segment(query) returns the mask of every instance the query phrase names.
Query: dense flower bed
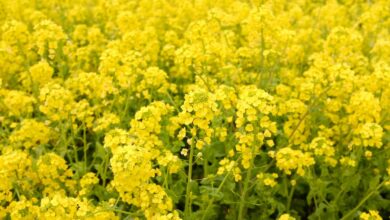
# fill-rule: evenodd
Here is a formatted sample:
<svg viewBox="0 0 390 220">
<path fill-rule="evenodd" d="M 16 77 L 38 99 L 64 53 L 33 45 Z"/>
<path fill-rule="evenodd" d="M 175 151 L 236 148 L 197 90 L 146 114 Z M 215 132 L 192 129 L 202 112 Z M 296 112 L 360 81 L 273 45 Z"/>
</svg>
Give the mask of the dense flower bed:
<svg viewBox="0 0 390 220">
<path fill-rule="evenodd" d="M 390 0 L 113 0 L 0 0 L 0 218 L 11 219 L 275 219 L 283 220 L 304 219 L 349 219 L 376 220 L 390 216 L 390 111 Z"/>
</svg>

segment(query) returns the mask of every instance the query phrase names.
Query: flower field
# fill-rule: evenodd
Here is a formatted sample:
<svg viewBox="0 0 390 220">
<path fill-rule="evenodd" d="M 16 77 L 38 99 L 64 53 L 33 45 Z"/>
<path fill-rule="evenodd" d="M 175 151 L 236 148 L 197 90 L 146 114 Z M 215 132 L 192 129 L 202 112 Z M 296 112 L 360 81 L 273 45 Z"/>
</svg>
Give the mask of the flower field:
<svg viewBox="0 0 390 220">
<path fill-rule="evenodd" d="M 227 220 L 354 220 L 380 220 L 390 218 L 390 0 L 37 0 L 0 0 L 0 219 L 57 220 L 69 219 Z"/>
</svg>

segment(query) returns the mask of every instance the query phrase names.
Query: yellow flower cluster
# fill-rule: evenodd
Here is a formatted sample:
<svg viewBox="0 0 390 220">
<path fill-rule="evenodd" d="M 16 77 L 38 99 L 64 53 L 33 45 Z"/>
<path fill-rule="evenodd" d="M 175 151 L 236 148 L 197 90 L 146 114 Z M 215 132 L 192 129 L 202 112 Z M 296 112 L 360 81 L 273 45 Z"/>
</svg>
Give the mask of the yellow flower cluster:
<svg viewBox="0 0 390 220">
<path fill-rule="evenodd" d="M 172 201 L 165 192 L 162 187 L 153 183 L 149 183 L 149 179 L 156 176 L 158 173 L 158 169 L 153 169 L 151 160 L 152 156 L 150 152 L 146 149 L 141 148 L 134 145 L 128 145 L 121 147 L 114 152 L 111 160 L 111 164 L 114 176 L 113 180 L 111 183 L 114 188 L 118 191 L 120 196 L 123 201 L 141 208 L 148 219 L 155 219 L 162 218 L 163 215 L 168 219 L 177 219 L 178 217 L 175 211 L 172 215 L 171 211 L 173 207 Z"/>
<path fill-rule="evenodd" d="M 162 126 L 163 122 L 167 120 L 168 114 L 172 112 L 173 108 L 169 105 L 162 102 L 154 102 L 149 105 L 141 108 L 140 110 L 135 113 L 135 117 L 130 123 L 131 129 L 130 127 L 129 133 L 135 136 L 136 138 L 134 143 L 138 146 L 142 146 L 151 153 L 151 159 L 157 159 L 158 164 L 165 167 L 168 167 L 170 173 L 176 173 L 180 166 L 180 162 L 178 157 L 170 152 L 164 144 L 160 137 L 160 136 L 163 131 L 168 129 L 167 126 Z"/>
<path fill-rule="evenodd" d="M 262 145 L 265 144 L 269 147 L 274 147 L 274 142 L 271 137 L 277 132 L 276 123 L 270 119 L 271 114 L 274 114 L 276 110 L 273 97 L 264 91 L 253 87 L 244 87 L 240 89 L 237 105 L 236 119 L 235 123 L 238 129 L 235 135 L 238 141 L 236 147 L 236 151 L 242 153 L 242 164 L 243 168 L 248 169 L 251 165 L 254 158 L 261 149 Z"/>
<path fill-rule="evenodd" d="M 354 139 L 355 144 L 358 145 L 362 145 L 365 147 L 369 147 L 367 146 L 380 148 L 382 147 L 383 129 L 381 126 L 375 123 L 365 123 L 362 127 L 358 127 L 356 132 L 358 137 L 358 139 Z"/>
<path fill-rule="evenodd" d="M 240 168 L 237 166 L 235 161 L 229 161 L 226 157 L 219 162 L 220 167 L 218 169 L 217 174 L 220 175 L 224 174 L 226 172 L 232 172 L 233 175 L 236 182 L 240 181 L 242 179 L 241 172 Z"/>
<path fill-rule="evenodd" d="M 113 155 L 110 161 L 114 177 L 113 181 L 110 183 L 119 193 L 121 199 L 127 203 L 134 205 L 140 208 L 148 219 L 178 219 L 178 212 L 172 211 L 173 207 L 172 201 L 161 186 L 150 182 L 151 179 L 161 175 L 160 169 L 153 168 L 154 163 L 153 161 L 157 159 L 159 165 L 164 166 L 168 166 L 170 174 L 176 172 L 180 166 L 178 158 L 166 149 L 159 137 L 162 129 L 161 121 L 163 121 L 163 117 L 172 111 L 172 107 L 162 102 L 154 102 L 149 105 L 142 108 L 135 113 L 135 117 L 130 123 L 131 129 L 127 132 L 120 129 L 116 129 L 109 132 L 105 138 L 105 147 L 111 149 Z"/>
<path fill-rule="evenodd" d="M 47 195 L 57 193 L 66 194 L 66 190 L 72 192 L 75 185 L 75 180 L 72 179 L 73 174 L 72 170 L 68 168 L 68 166 L 63 158 L 58 155 L 54 153 L 49 153 L 40 157 L 36 164 L 37 168 L 37 173 L 38 177 L 45 188 L 42 193 Z"/>
<path fill-rule="evenodd" d="M 113 212 L 105 211 L 105 210 L 95 206 L 86 200 L 82 200 L 75 198 L 64 197 L 63 195 L 56 194 L 51 197 L 44 197 L 41 201 L 40 205 L 36 205 L 34 201 L 29 201 L 22 197 L 20 201 L 14 201 L 8 206 L 9 212 L 9 216 L 13 219 L 71 219 L 118 219 Z"/>
<path fill-rule="evenodd" d="M 256 177 L 266 186 L 268 186 L 273 187 L 277 185 L 277 183 L 276 179 L 278 178 L 278 174 L 276 173 L 268 174 L 262 173 L 258 173 Z"/>
<path fill-rule="evenodd" d="M 116 114 L 108 112 L 104 112 L 103 115 L 96 120 L 95 125 L 93 129 L 96 132 L 107 130 L 112 125 L 114 125 L 119 124 L 120 120 L 120 119 Z"/>
<path fill-rule="evenodd" d="M 194 144 L 197 149 L 202 149 L 204 145 L 210 144 L 212 135 L 213 135 L 214 131 L 210 126 L 212 121 L 215 116 L 219 114 L 218 106 L 217 105 L 215 95 L 203 89 L 199 89 L 189 93 L 185 97 L 184 103 L 181 107 L 181 111 L 176 118 L 173 118 L 173 123 L 180 124 L 186 127 L 179 131 L 179 138 L 183 139 L 187 130 L 191 135 L 192 139 L 188 139 L 188 144 L 190 145 Z"/>
<path fill-rule="evenodd" d="M 0 186 L 0 201 L 12 202 L 13 198 L 13 191 L 16 187 L 16 190 L 29 190 L 29 187 L 31 187 L 30 182 L 34 182 L 37 181 L 37 177 L 36 173 L 30 172 L 29 173 L 29 169 L 31 169 L 32 163 L 31 159 L 26 152 L 18 151 L 12 151 L 8 152 L 4 152 L 0 157 L 0 160 L 2 171 L 0 174 L 2 179 L 8 181 L 1 181 Z"/>
<path fill-rule="evenodd" d="M 42 20 L 34 26 L 34 31 L 31 36 L 34 43 L 33 47 L 37 47 L 37 52 L 41 57 L 45 57 L 49 59 L 54 59 L 57 53 L 57 51 L 65 42 L 67 37 L 65 33 L 63 32 L 62 27 L 50 20 Z"/>
<path fill-rule="evenodd" d="M 39 108 L 41 112 L 45 114 L 51 121 L 68 120 L 70 117 L 70 112 L 73 107 L 74 99 L 73 94 L 69 90 L 58 84 L 54 83 L 51 83 L 46 85 L 40 89 L 39 100 L 41 104 Z"/>
<path fill-rule="evenodd" d="M 332 146 L 334 145 L 331 141 L 326 138 L 322 137 L 315 137 L 311 142 L 308 147 L 312 152 L 313 150 L 314 155 L 319 156 L 323 156 L 324 158 L 325 163 L 329 164 L 329 165 L 334 167 L 337 163 L 337 160 L 334 159 L 335 151 L 334 147 Z"/>
<path fill-rule="evenodd" d="M 53 69 L 46 60 L 41 60 L 41 61 L 37 63 L 30 67 L 28 71 L 23 74 L 21 74 L 20 79 L 21 80 L 23 85 L 26 89 L 31 88 L 32 90 L 36 90 L 36 87 L 40 87 L 48 83 L 52 78 L 54 71 Z"/>
<path fill-rule="evenodd" d="M 296 170 L 297 174 L 301 176 L 305 174 L 305 168 L 309 167 L 315 164 L 314 158 L 308 153 L 305 153 L 299 150 L 294 150 L 289 147 L 288 147 L 280 149 L 276 154 L 275 157 L 276 161 L 276 165 L 279 169 L 284 171 L 286 174 L 290 175 L 292 174 L 291 170 Z"/>
<path fill-rule="evenodd" d="M 378 211 L 372 210 L 367 211 L 369 212 L 362 212 L 359 217 L 362 220 L 382 220 L 382 218 L 379 214 Z"/>
<path fill-rule="evenodd" d="M 1 100 L 0 104 L 0 108 L 3 112 L 7 112 L 9 116 L 17 116 L 15 117 L 23 116 L 27 115 L 33 111 L 33 105 L 36 101 L 34 98 L 22 91 L 12 90 L 1 90 L 0 88 L 0 96 Z"/>
<path fill-rule="evenodd" d="M 93 186 L 94 185 L 98 184 L 99 180 L 94 173 L 90 172 L 86 174 L 81 178 L 80 183 L 81 190 L 79 192 L 79 196 L 81 196 L 85 195 L 91 191 Z"/>
<path fill-rule="evenodd" d="M 12 132 L 13 133 L 9 136 L 9 140 L 13 147 L 23 147 L 27 149 L 38 146 L 39 145 L 43 145 L 47 144 L 50 140 L 53 132 L 52 133 L 50 129 L 48 126 L 41 122 L 39 122 L 34 119 L 27 119 L 23 120 L 19 129 Z"/>
<path fill-rule="evenodd" d="M 111 94 L 115 94 L 117 89 L 113 86 L 113 82 L 111 77 L 99 75 L 93 72 L 81 72 L 78 74 L 73 74 L 72 77 L 67 79 L 66 84 L 67 88 L 72 91 L 73 94 L 79 97 L 86 97 L 91 100 L 96 99 L 103 99 L 107 96 Z"/>
</svg>

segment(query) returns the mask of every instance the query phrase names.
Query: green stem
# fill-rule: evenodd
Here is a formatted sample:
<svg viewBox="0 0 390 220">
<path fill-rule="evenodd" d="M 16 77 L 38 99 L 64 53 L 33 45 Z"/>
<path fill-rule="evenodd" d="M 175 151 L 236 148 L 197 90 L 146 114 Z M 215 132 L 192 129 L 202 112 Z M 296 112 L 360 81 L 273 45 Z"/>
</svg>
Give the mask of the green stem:
<svg viewBox="0 0 390 220">
<path fill-rule="evenodd" d="M 83 123 L 83 143 L 84 147 L 83 145 L 84 159 L 84 171 L 86 174 L 87 170 L 87 151 L 88 147 L 87 142 L 86 130 L 86 126 L 84 122 Z"/>
<path fill-rule="evenodd" d="M 71 133 L 72 146 L 73 148 L 75 160 L 78 165 L 79 160 L 78 155 L 78 151 L 77 146 L 75 141 L 75 137 L 76 137 L 73 127 L 72 120 L 69 116 L 68 123 L 70 124 L 69 126 Z"/>
<path fill-rule="evenodd" d="M 13 186 L 17 199 L 20 200 L 21 196 L 19 190 L 19 188 L 18 184 L 14 183 Z"/>
<path fill-rule="evenodd" d="M 202 217 L 202 220 L 205 219 L 206 215 L 208 211 L 208 210 L 211 206 L 214 201 L 214 197 L 211 199 L 210 199 L 208 204 L 206 208 Z M 222 187 L 226 181 L 230 173 L 229 171 L 225 176 L 224 178 L 217 189 L 216 193 L 217 191 L 217 193 L 221 191 L 220 190 L 222 189 Z"/>
<path fill-rule="evenodd" d="M 188 177 L 186 189 L 185 206 L 185 212 L 184 210 L 185 215 L 185 219 L 188 219 L 191 215 L 191 190 L 192 174 L 194 150 L 194 146 L 195 140 L 193 137 L 190 149 L 190 152 L 188 166 L 189 166 L 188 170 L 187 179 Z"/>
<path fill-rule="evenodd" d="M 208 160 L 205 158 L 204 157 L 203 163 L 204 177 L 207 177 L 209 172 L 208 169 L 209 171 L 208 166 Z"/>
<path fill-rule="evenodd" d="M 345 220 L 347 219 L 359 209 L 370 197 L 382 187 L 387 180 L 384 180 L 383 182 L 379 184 L 376 188 L 366 195 L 358 204 L 355 208 L 354 208 L 341 218 L 341 220 Z"/>
<path fill-rule="evenodd" d="M 129 106 L 129 105 L 130 89 L 127 89 L 126 94 L 125 102 L 125 106 L 122 113 L 121 118 L 124 118 L 126 116 Z"/>
<path fill-rule="evenodd" d="M 108 152 L 106 152 L 105 157 L 103 163 L 104 163 L 103 178 L 103 184 L 104 188 L 106 186 L 107 174 L 108 169 L 109 165 L 109 157 Z"/>
<path fill-rule="evenodd" d="M 245 178 L 244 187 L 242 191 L 241 199 L 240 199 L 238 215 L 238 220 L 240 220 L 244 219 L 245 215 L 244 210 L 245 212 L 246 196 L 248 190 L 249 182 L 250 182 L 252 173 L 251 172 L 254 165 L 255 150 L 255 146 L 257 146 L 254 142 L 251 149 L 252 157 L 250 160 L 250 167 L 249 167 Z"/>
<path fill-rule="evenodd" d="M 240 220 L 244 219 L 244 212 L 245 204 L 246 194 L 248 189 L 249 181 L 251 178 L 251 169 L 249 168 L 247 172 L 247 174 L 245 179 L 244 186 L 241 197 L 239 205 L 238 220 Z"/>
<path fill-rule="evenodd" d="M 169 182 L 168 178 L 169 176 L 169 172 L 167 168 L 164 170 L 164 179 L 163 186 L 165 189 L 169 189 Z"/>
<path fill-rule="evenodd" d="M 291 207 L 291 204 L 293 196 L 295 190 L 295 186 L 292 186 L 291 190 L 289 194 L 287 204 L 287 209 L 286 207 L 287 212 L 289 212 Z"/>
<path fill-rule="evenodd" d="M 108 211 L 112 211 L 117 212 L 123 214 L 125 214 L 129 216 L 139 217 L 144 216 L 140 213 L 134 213 L 125 211 L 118 209 L 105 209 Z M 97 211 L 96 213 L 98 213 Z"/>
<path fill-rule="evenodd" d="M 251 148 L 252 156 L 252 157 L 250 161 L 250 165 L 244 181 L 244 188 L 243 188 L 241 197 L 240 202 L 238 208 L 238 220 L 240 220 L 244 219 L 245 211 L 245 206 L 246 200 L 245 202 L 247 191 L 248 191 L 249 181 L 251 180 L 252 172 L 252 168 L 254 167 L 253 162 L 255 156 L 255 152 L 254 154 L 256 144 L 252 144 L 252 150 Z"/>
</svg>

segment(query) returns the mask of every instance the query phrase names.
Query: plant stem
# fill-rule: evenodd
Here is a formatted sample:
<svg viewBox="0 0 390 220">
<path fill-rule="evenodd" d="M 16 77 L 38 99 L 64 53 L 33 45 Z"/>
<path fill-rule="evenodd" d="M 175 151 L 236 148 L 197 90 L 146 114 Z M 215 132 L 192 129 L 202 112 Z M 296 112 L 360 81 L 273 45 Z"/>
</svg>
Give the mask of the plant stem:
<svg viewBox="0 0 390 220">
<path fill-rule="evenodd" d="M 86 126 L 84 121 L 83 124 L 83 145 L 84 161 L 84 173 L 88 172 L 87 171 L 87 154 L 88 146 L 86 132 Z"/>
<path fill-rule="evenodd" d="M 341 220 L 345 220 L 347 219 L 359 209 L 370 197 L 382 187 L 387 180 L 384 180 L 383 182 L 379 184 L 376 188 L 366 195 L 358 204 L 355 208 L 354 208 L 341 218 Z"/>
<path fill-rule="evenodd" d="M 203 163 L 204 177 L 207 177 L 209 172 L 208 171 L 208 161 L 205 157 Z"/>
<path fill-rule="evenodd" d="M 244 211 L 245 209 L 245 205 L 246 195 L 248 190 L 249 182 L 250 182 L 252 173 L 251 173 L 253 166 L 254 168 L 253 161 L 255 156 L 254 151 L 254 144 L 253 143 L 251 151 L 252 153 L 252 157 L 250 161 L 250 166 L 248 169 L 244 182 L 244 187 L 242 191 L 242 193 L 239 204 L 238 219 L 239 220 L 240 220 L 244 219 L 245 215 Z"/>
<path fill-rule="evenodd" d="M 208 210 L 211 206 L 214 201 L 214 198 L 210 199 L 206 208 L 202 217 L 202 220 L 205 219 L 206 215 L 208 211 Z M 225 176 L 224 178 L 217 189 L 216 193 L 217 192 L 218 193 L 222 188 L 222 187 L 226 181 L 230 173 L 229 171 Z"/>
<path fill-rule="evenodd" d="M 239 205 L 238 218 L 238 220 L 240 220 L 244 219 L 245 215 L 244 211 L 245 205 L 246 195 L 248 190 L 249 182 L 250 182 L 252 173 L 251 174 L 252 169 L 254 166 L 254 162 L 253 162 L 256 155 L 255 154 L 255 148 L 256 144 L 252 144 L 251 151 L 252 156 L 250 160 L 250 165 L 247 172 L 245 179 L 244 186 L 241 197 Z"/>
<path fill-rule="evenodd" d="M 289 194 L 287 203 L 287 207 L 286 209 L 288 213 L 290 210 L 292 200 L 295 189 L 295 186 L 292 186 L 291 190 Z"/>
<path fill-rule="evenodd" d="M 76 135 L 73 128 L 72 120 L 69 116 L 68 121 L 69 125 L 70 124 L 69 126 L 71 133 L 72 146 L 73 148 L 75 160 L 77 164 L 79 163 L 78 152 L 77 146 L 75 142 L 75 139 Z M 68 129 L 67 127 L 66 129 Z"/>
<path fill-rule="evenodd" d="M 107 151 L 103 162 L 104 163 L 103 178 L 102 177 L 103 181 L 103 185 L 105 188 L 106 184 L 107 178 L 107 173 L 109 165 L 109 156 Z"/>
<path fill-rule="evenodd" d="M 191 190 L 192 174 L 194 150 L 194 144 L 195 140 L 193 137 L 190 149 L 189 161 L 188 163 L 189 169 L 188 167 L 187 184 L 186 190 L 185 205 L 185 212 L 184 210 L 185 215 L 185 219 L 188 219 L 191 215 Z"/>
<path fill-rule="evenodd" d="M 248 168 L 247 174 L 245 179 L 244 186 L 241 197 L 239 205 L 238 218 L 238 220 L 240 220 L 244 219 L 244 211 L 246 195 L 248 189 L 249 181 L 251 178 L 251 170 L 252 169 Z"/>
</svg>

